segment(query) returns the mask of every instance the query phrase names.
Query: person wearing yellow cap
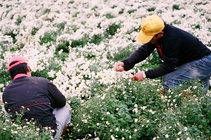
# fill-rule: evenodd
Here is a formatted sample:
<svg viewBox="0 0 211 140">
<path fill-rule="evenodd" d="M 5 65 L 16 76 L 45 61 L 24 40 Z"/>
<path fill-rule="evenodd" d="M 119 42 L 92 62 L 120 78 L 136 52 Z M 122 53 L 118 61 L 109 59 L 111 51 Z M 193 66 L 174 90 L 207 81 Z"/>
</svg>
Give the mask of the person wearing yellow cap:
<svg viewBox="0 0 211 140">
<path fill-rule="evenodd" d="M 145 71 L 139 72 L 133 75 L 133 79 L 137 81 L 141 81 L 146 78 L 153 79 L 158 77 L 162 77 L 162 85 L 166 91 L 179 85 L 187 81 L 196 79 L 201 81 L 207 92 L 209 87 L 209 81 L 211 74 L 211 50 L 204 44 L 198 39 L 186 31 L 183 30 L 165 23 L 163 19 L 157 15 L 151 15 L 142 19 L 141 29 L 136 38 L 142 45 L 128 57 L 121 61 L 114 64 L 114 70 L 118 72 L 127 71 L 131 69 L 138 63 L 144 60 L 156 49 L 163 63 L 159 67 Z"/>
<path fill-rule="evenodd" d="M 42 128 L 45 127 L 52 128 L 50 129 L 54 130 L 53 137 L 54 140 L 59 140 L 62 133 L 66 130 L 67 126 L 70 122 L 71 112 L 70 106 L 66 103 L 66 99 L 65 97 L 52 82 L 45 78 L 39 77 L 31 77 L 31 70 L 26 61 L 23 57 L 19 56 L 15 56 L 10 59 L 8 63 L 7 68 L 12 79 L 11 83 L 5 87 L 2 96 L 4 106 L 3 110 L 6 115 L 5 116 L 9 115 L 10 120 L 17 118 L 17 114 L 24 113 L 21 119 L 28 121 L 35 121 L 38 126 Z"/>
</svg>

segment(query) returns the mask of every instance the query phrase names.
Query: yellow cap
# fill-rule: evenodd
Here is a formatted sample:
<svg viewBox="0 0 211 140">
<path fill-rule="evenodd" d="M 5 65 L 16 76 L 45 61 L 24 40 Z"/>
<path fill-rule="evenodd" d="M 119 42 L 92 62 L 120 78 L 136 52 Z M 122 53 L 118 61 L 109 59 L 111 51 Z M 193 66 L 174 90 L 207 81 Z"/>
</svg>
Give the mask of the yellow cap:
<svg viewBox="0 0 211 140">
<path fill-rule="evenodd" d="M 142 20 L 142 24 L 141 25 L 142 27 L 140 31 L 137 36 L 137 41 L 143 44 L 145 44 L 149 42 L 153 37 L 155 35 L 162 31 L 164 28 L 164 22 L 159 16 L 155 15 L 152 15 L 147 17 Z"/>
</svg>

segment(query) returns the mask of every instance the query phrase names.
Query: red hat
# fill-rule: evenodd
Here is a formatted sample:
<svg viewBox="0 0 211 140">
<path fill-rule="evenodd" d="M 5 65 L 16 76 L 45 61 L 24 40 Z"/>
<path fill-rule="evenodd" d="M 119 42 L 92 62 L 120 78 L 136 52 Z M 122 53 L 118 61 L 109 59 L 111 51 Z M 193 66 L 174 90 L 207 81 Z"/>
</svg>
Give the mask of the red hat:
<svg viewBox="0 0 211 140">
<path fill-rule="evenodd" d="M 14 67 L 20 64 L 24 64 L 23 63 L 27 64 L 26 60 L 22 57 L 20 56 L 13 56 L 8 63 L 7 67 L 8 69 L 9 70 Z M 14 62 L 16 63 L 13 63 Z M 11 64 L 12 63 L 14 64 Z"/>
</svg>

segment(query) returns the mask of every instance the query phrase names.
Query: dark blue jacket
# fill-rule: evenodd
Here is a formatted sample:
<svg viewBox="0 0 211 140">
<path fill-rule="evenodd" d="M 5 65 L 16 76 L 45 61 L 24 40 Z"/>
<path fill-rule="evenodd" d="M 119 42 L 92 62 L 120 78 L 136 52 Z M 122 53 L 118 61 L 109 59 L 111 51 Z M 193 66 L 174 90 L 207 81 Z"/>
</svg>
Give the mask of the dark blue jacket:
<svg viewBox="0 0 211 140">
<path fill-rule="evenodd" d="M 164 32 L 164 36 L 160 39 L 159 46 L 161 46 L 163 56 L 162 58 L 159 52 L 159 55 L 162 60 L 163 58 L 163 63 L 158 67 L 154 69 L 150 69 L 145 72 L 147 78 L 151 78 L 151 79 L 159 77 L 171 72 L 175 70 L 177 67 L 194 60 L 197 60 L 205 56 L 210 55 L 211 55 L 211 50 L 208 48 L 200 41 L 197 38 L 185 31 L 167 24 L 165 24 Z M 124 68 L 126 71 L 131 69 L 135 66 L 134 65 L 144 60 L 152 53 L 155 48 L 158 46 L 150 43 L 146 43 L 148 44 L 145 44 L 140 47 L 127 58 L 121 62 L 124 62 Z"/>
<path fill-rule="evenodd" d="M 25 76 L 16 79 L 11 82 L 5 89 L 2 96 L 4 104 L 5 104 L 5 108 L 9 113 L 14 115 L 16 111 L 17 112 L 20 112 L 20 110 L 24 111 L 24 115 L 23 118 L 26 119 L 31 120 L 32 118 L 40 125 L 44 127 L 50 127 L 53 129 L 57 129 L 56 120 L 52 113 L 54 108 L 59 108 L 65 106 L 66 102 L 66 100 L 63 94 L 58 90 L 56 86 L 47 79 L 39 77 L 31 77 Z"/>
</svg>

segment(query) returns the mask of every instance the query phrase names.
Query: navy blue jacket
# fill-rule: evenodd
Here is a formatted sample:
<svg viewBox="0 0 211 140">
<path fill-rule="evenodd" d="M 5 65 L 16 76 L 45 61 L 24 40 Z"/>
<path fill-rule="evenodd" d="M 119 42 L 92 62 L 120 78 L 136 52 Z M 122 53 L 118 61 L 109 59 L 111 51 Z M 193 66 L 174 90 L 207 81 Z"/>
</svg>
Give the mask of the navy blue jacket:
<svg viewBox="0 0 211 140">
<path fill-rule="evenodd" d="M 160 39 L 159 46 L 161 46 L 161 48 L 163 56 L 162 57 L 158 50 L 158 52 L 161 59 L 163 59 L 163 63 L 158 67 L 154 69 L 150 69 L 145 72 L 147 78 L 153 79 L 164 75 L 173 71 L 179 66 L 192 61 L 197 60 L 205 56 L 210 55 L 211 55 L 211 50 L 208 48 L 200 41 L 197 38 L 185 31 L 170 25 L 166 24 L 165 25 L 164 32 L 164 36 Z M 145 44 L 140 47 L 127 58 L 123 60 L 124 64 L 124 70 L 129 70 L 133 68 L 135 64 L 136 64 L 144 60 L 152 53 L 155 48 L 157 48 L 157 45 L 149 43 L 148 43 L 146 44 Z"/>
<path fill-rule="evenodd" d="M 66 102 L 66 100 L 63 94 L 58 90 L 56 86 L 47 79 L 39 77 L 31 77 L 25 76 L 16 79 L 11 82 L 5 89 L 2 96 L 6 111 L 13 115 L 23 109 L 24 113 L 24 114 L 23 118 L 26 119 L 30 120 L 33 118 L 37 123 L 43 127 L 50 127 L 53 129 L 57 129 L 56 120 L 52 113 L 54 108 L 59 108 L 65 106 Z"/>
</svg>

